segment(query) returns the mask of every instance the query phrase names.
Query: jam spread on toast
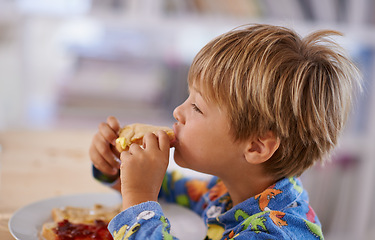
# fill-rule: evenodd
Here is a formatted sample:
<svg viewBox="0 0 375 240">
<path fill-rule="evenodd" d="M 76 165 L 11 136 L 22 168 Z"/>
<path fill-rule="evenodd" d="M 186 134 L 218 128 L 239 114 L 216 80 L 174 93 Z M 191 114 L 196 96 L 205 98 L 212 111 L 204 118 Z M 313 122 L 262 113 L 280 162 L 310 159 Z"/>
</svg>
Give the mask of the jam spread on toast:
<svg viewBox="0 0 375 240">
<path fill-rule="evenodd" d="M 113 239 L 107 228 L 107 223 L 103 222 L 105 221 L 97 220 L 92 224 L 76 224 L 72 223 L 67 220 L 59 221 L 57 226 L 54 230 L 59 240 L 84 240 L 88 239 L 105 240 L 113 240 Z"/>
</svg>

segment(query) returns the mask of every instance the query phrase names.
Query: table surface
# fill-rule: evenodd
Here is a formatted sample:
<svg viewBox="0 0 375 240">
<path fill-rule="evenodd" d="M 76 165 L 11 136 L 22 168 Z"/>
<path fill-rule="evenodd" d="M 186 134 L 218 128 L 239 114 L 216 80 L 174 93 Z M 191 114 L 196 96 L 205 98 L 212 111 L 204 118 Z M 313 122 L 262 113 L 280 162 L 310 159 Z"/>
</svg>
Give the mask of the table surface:
<svg viewBox="0 0 375 240">
<path fill-rule="evenodd" d="M 0 142 L 2 150 L 0 153 L 0 240 L 14 239 L 8 229 L 8 222 L 13 213 L 18 209 L 33 202 L 52 197 L 81 193 L 111 192 L 114 191 L 102 185 L 92 178 L 91 171 L 91 163 L 89 159 L 88 152 L 89 147 L 94 131 L 68 130 L 28 131 L 6 131 L 0 132 Z"/>
</svg>

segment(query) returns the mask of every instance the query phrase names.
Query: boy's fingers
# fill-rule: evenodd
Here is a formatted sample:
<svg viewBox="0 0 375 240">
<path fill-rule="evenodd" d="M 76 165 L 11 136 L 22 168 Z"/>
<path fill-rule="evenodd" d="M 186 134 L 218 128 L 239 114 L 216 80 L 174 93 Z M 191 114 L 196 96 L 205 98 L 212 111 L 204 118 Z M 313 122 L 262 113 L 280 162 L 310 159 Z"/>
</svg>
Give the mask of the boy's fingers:
<svg viewBox="0 0 375 240">
<path fill-rule="evenodd" d="M 143 144 L 148 148 L 156 148 L 163 151 L 164 150 L 169 150 L 170 148 L 170 141 L 168 136 L 165 131 L 160 130 L 155 133 L 156 134 L 150 133 L 145 134 L 144 138 L 143 139 Z"/>
<path fill-rule="evenodd" d="M 128 156 L 129 155 L 130 155 L 129 151 L 124 151 L 120 153 L 120 159 L 122 163 L 125 161 Z M 122 164 L 121 167 L 123 166 Z"/>
<path fill-rule="evenodd" d="M 115 142 L 116 138 L 117 140 L 118 135 L 117 131 L 115 131 L 106 123 L 103 122 L 99 124 L 99 131 L 101 135 L 102 135 L 105 140 L 113 145 L 117 144 Z"/>
<path fill-rule="evenodd" d="M 111 145 L 113 146 L 110 146 L 110 148 L 112 152 L 116 157 L 116 161 L 121 162 L 119 158 L 120 158 L 120 153 L 117 149 L 115 145 Z"/>
<path fill-rule="evenodd" d="M 161 131 L 157 131 L 156 135 L 159 141 L 158 142 L 159 146 L 158 146 L 160 150 L 165 151 L 169 151 L 170 147 L 170 141 L 168 136 L 166 132 L 159 130 Z"/>
<path fill-rule="evenodd" d="M 110 127 L 117 133 L 120 129 L 120 124 L 118 120 L 116 120 L 118 119 L 112 116 L 110 116 L 107 118 L 107 122 Z"/>
<path fill-rule="evenodd" d="M 117 168 L 113 168 L 100 154 L 99 152 L 94 149 L 90 149 L 90 157 L 92 160 L 93 165 L 99 170 L 106 174 L 111 175 L 112 175 L 116 174 L 118 170 Z M 92 146 L 91 148 L 93 148 Z"/>
<path fill-rule="evenodd" d="M 146 133 L 143 138 L 143 147 L 153 149 L 157 148 L 158 149 L 159 149 L 158 142 L 156 135 L 152 133 Z"/>
<path fill-rule="evenodd" d="M 98 152 L 103 160 L 107 162 L 112 168 L 119 168 L 119 161 L 118 161 L 116 156 L 112 151 L 106 140 L 99 134 L 97 134 L 96 136 L 95 134 L 91 152 Z"/>
<path fill-rule="evenodd" d="M 135 143 L 134 143 L 130 145 L 129 148 L 128 153 L 132 155 L 141 153 L 143 149 L 144 148 L 139 145 Z"/>
<path fill-rule="evenodd" d="M 99 136 L 98 136 L 96 140 L 95 142 L 94 140 L 94 146 L 96 150 L 106 162 L 114 168 L 119 168 L 119 161 L 118 161 L 116 156 L 111 150 L 111 149 L 106 140 Z"/>
</svg>

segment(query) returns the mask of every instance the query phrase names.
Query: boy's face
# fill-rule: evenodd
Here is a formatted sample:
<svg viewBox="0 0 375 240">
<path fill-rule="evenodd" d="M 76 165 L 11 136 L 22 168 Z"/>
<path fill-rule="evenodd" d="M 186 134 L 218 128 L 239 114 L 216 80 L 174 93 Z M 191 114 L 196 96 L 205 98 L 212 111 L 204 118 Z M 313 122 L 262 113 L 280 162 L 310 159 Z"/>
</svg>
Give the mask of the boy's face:
<svg viewBox="0 0 375 240">
<path fill-rule="evenodd" d="M 226 109 L 217 105 L 216 103 L 206 101 L 201 92 L 193 87 L 189 87 L 190 94 L 187 100 L 174 110 L 173 114 L 177 122 L 173 125 L 176 136 L 174 158 L 176 163 L 182 167 L 189 168 L 201 172 L 215 175 L 219 177 L 229 173 L 229 170 L 238 159 L 243 158 L 243 144 L 238 142 L 234 142 L 233 137 L 230 132 L 230 123 L 228 118 Z"/>
</svg>

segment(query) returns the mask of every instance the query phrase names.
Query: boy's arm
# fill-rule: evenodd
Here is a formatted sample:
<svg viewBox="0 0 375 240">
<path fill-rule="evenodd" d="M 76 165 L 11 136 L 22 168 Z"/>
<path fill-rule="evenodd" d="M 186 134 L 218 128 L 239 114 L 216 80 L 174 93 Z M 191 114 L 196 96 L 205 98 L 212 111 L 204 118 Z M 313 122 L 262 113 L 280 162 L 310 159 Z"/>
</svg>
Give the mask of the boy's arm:
<svg viewBox="0 0 375 240">
<path fill-rule="evenodd" d="M 159 131 L 154 134 L 149 132 L 143 137 L 143 145 L 133 144 L 130 146 L 128 151 L 123 151 L 120 156 L 121 162 L 120 171 L 122 202 L 123 210 L 141 203 L 151 201 L 157 201 L 159 193 L 169 162 L 169 155 L 170 143 L 168 135 L 163 131 Z"/>
<path fill-rule="evenodd" d="M 200 199 L 208 190 L 209 185 L 213 185 L 209 183 L 217 180 L 193 179 L 189 177 L 184 177 L 179 171 L 175 170 L 176 171 L 168 172 L 166 173 L 163 180 L 162 186 L 159 193 L 159 198 L 163 199 L 171 203 L 175 203 L 184 207 L 189 208 L 199 214 L 204 210 L 198 206 L 205 199 Z M 119 178 L 119 174 L 112 176 L 107 175 L 103 173 L 94 166 L 92 166 L 92 173 L 94 178 L 104 185 L 109 187 L 120 192 L 121 190 L 121 183 Z"/>
<path fill-rule="evenodd" d="M 210 180 L 200 179 L 193 179 L 189 177 L 184 177 L 179 171 L 175 170 L 176 171 L 168 172 L 166 173 L 163 180 L 162 186 L 159 193 L 159 198 L 163 199 L 171 203 L 175 203 L 181 206 L 189 208 L 199 214 L 204 210 L 198 205 L 204 205 L 199 203 L 205 200 L 200 198 L 208 191 L 210 186 L 216 183 L 216 179 L 214 178 Z M 104 185 L 116 190 L 120 192 L 121 184 L 119 177 L 119 173 L 114 176 L 109 176 L 103 173 L 94 166 L 92 166 L 93 177 L 97 180 Z"/>
<path fill-rule="evenodd" d="M 157 202 L 145 202 L 131 207 L 122 212 L 112 219 L 108 226 L 108 229 L 115 239 L 156 239 L 154 240 L 163 239 L 178 239 L 170 234 L 170 225 L 168 219 L 164 215 L 160 206 Z"/>
<path fill-rule="evenodd" d="M 162 211 L 160 205 L 156 202 L 158 198 L 159 193 L 168 164 L 170 143 L 166 133 L 160 131 L 155 134 L 150 133 L 145 135 L 143 141 L 143 147 L 133 143 L 127 151 L 122 152 L 120 157 L 122 162 L 120 168 L 121 189 L 123 209 L 126 209 L 112 219 L 108 227 L 109 230 L 115 239 L 173 239 L 169 232 L 170 226 Z"/>
</svg>

